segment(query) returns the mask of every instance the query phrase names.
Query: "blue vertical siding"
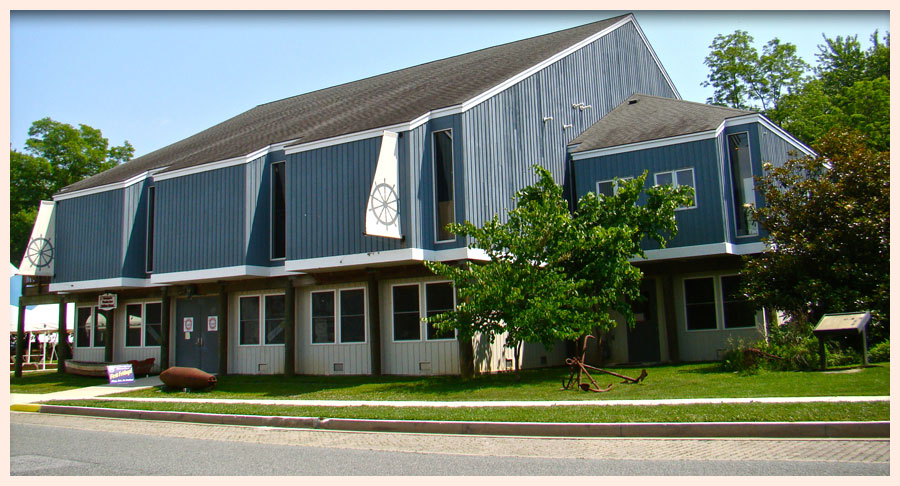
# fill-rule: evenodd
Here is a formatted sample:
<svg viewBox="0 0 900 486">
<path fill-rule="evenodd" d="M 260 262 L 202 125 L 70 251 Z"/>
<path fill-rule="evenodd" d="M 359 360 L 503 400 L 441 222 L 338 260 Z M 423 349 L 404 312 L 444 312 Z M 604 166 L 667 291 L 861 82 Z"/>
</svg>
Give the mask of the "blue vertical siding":
<svg viewBox="0 0 900 486">
<path fill-rule="evenodd" d="M 166 273 L 244 265 L 245 166 L 239 165 L 156 182 L 155 261 L 154 273 Z"/>
<path fill-rule="evenodd" d="M 56 217 L 56 254 L 54 282 L 68 282 L 122 277 L 123 190 L 119 189 L 58 201 Z"/>
<path fill-rule="evenodd" d="M 464 194 L 467 219 L 479 226 L 498 213 L 502 218 L 513 205 L 512 198 L 517 190 L 536 181 L 531 165 L 538 164 L 550 170 L 558 182 L 568 184 L 566 169 L 566 144 L 635 92 L 667 97 L 676 96 L 633 24 L 627 24 L 551 65 L 462 114 L 465 187 Z M 578 103 L 591 104 L 591 109 L 581 110 L 571 106 Z M 542 118 L 553 116 L 553 120 L 544 122 Z"/>
<path fill-rule="evenodd" d="M 799 152 L 795 146 L 785 140 L 779 135 L 760 124 L 758 128 L 759 134 L 760 157 L 762 163 L 771 163 L 774 167 L 779 167 L 785 164 L 788 160 L 800 158 L 803 154 Z"/>
<path fill-rule="evenodd" d="M 123 229 L 122 233 L 124 249 L 122 275 L 129 278 L 147 278 L 146 267 L 146 259 L 147 215 L 148 203 L 147 198 L 148 188 L 151 184 L 147 179 L 127 187 L 123 190 Z"/>
<path fill-rule="evenodd" d="M 405 247 L 400 240 L 365 235 L 365 214 L 369 192 L 374 175 L 381 143 L 381 137 L 367 139 L 288 155 L 286 171 L 287 213 L 287 260 L 293 260 L 398 249 Z M 401 205 L 401 230 L 406 233 L 410 222 Z M 404 164 L 401 159 L 401 192 Z"/>
<path fill-rule="evenodd" d="M 596 190 L 596 182 L 616 178 L 636 177 L 648 170 L 645 187 L 650 188 L 654 183 L 654 173 L 689 168 L 694 169 L 696 208 L 676 211 L 679 234 L 667 244 L 668 248 L 723 242 L 724 226 L 721 201 L 721 187 L 719 181 L 719 162 L 715 139 L 710 139 L 643 150 L 634 151 L 575 161 L 575 180 L 577 197 Z M 644 249 L 658 249 L 659 245 L 652 241 L 644 241 Z"/>
<path fill-rule="evenodd" d="M 256 159 L 246 164 L 245 169 L 246 178 L 244 183 L 245 189 L 245 205 L 244 228 L 246 259 L 246 265 L 265 266 L 275 266 L 283 264 L 281 260 L 272 261 L 270 257 L 271 215 L 271 167 L 273 163 L 286 161 L 284 151 L 276 151 Z"/>
</svg>

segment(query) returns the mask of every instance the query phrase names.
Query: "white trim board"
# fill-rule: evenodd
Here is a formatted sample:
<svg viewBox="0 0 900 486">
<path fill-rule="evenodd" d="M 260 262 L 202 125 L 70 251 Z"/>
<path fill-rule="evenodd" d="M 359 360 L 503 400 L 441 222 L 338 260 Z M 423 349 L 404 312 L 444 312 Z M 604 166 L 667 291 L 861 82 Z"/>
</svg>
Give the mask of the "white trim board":
<svg viewBox="0 0 900 486">
<path fill-rule="evenodd" d="M 645 253 L 646 258 L 635 257 L 630 259 L 631 263 L 636 263 L 644 261 L 653 261 L 673 259 L 727 254 L 736 255 L 744 255 L 765 252 L 766 246 L 764 242 L 758 242 L 735 245 L 731 243 L 723 242 L 710 244 L 652 250 L 646 250 Z"/>
<path fill-rule="evenodd" d="M 207 280 L 216 280 L 233 279 L 245 277 L 274 277 L 290 275 L 283 267 L 279 266 L 272 267 L 245 265 L 226 267 L 208 269 L 177 272 L 159 273 L 151 275 L 150 281 L 155 284 L 168 284 L 186 282 L 193 282 Z"/>
<path fill-rule="evenodd" d="M 418 248 L 413 248 L 383 251 L 379 252 L 363 253 L 296 260 L 289 260 L 285 262 L 285 269 L 292 272 L 301 271 L 327 270 L 337 268 L 346 268 L 371 265 L 386 265 L 394 263 L 430 261 L 471 260 L 487 261 L 489 258 L 483 250 L 463 247 L 445 250 L 426 250 Z"/>
<path fill-rule="evenodd" d="M 149 279 L 131 278 L 110 278 L 108 279 L 102 279 L 82 281 L 51 283 L 48 291 L 64 293 L 85 290 L 99 290 L 125 288 L 138 288 L 155 287 Z"/>
<path fill-rule="evenodd" d="M 100 193 L 113 190 L 124 189 L 134 184 L 141 182 L 159 172 L 166 169 L 168 167 L 159 167 L 161 168 L 152 169 L 132 177 L 124 181 L 109 184 L 55 195 L 51 198 L 55 201 L 65 200 L 88 195 Z"/>
</svg>

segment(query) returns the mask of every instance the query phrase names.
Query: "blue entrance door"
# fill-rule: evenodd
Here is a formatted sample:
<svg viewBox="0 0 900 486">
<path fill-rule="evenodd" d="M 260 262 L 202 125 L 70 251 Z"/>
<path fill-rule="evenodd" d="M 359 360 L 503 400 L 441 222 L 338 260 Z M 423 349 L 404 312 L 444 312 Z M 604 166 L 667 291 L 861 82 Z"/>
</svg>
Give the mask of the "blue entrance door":
<svg viewBox="0 0 900 486">
<path fill-rule="evenodd" d="M 176 302 L 175 339 L 176 343 L 176 366 L 197 368 L 213 374 L 218 372 L 218 321 L 214 330 L 209 329 L 208 317 L 214 316 L 218 319 L 218 299 L 214 297 L 194 297 L 189 299 L 181 299 Z"/>
</svg>

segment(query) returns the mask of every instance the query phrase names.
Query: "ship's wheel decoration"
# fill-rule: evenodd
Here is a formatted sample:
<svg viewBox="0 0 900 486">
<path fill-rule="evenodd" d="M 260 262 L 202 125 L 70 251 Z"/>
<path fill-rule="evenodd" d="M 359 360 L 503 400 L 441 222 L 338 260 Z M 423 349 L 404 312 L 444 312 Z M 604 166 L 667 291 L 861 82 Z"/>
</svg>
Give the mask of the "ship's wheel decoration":
<svg viewBox="0 0 900 486">
<path fill-rule="evenodd" d="M 387 227 L 394 225 L 398 216 L 398 205 L 399 197 L 394 186 L 384 182 L 376 185 L 370 198 L 370 208 L 379 223 L 383 224 Z"/>
<path fill-rule="evenodd" d="M 49 266 L 53 260 L 54 252 L 53 246 L 49 240 L 45 238 L 39 237 L 31 240 L 27 248 L 26 255 L 29 261 L 37 268 L 43 268 Z"/>
</svg>

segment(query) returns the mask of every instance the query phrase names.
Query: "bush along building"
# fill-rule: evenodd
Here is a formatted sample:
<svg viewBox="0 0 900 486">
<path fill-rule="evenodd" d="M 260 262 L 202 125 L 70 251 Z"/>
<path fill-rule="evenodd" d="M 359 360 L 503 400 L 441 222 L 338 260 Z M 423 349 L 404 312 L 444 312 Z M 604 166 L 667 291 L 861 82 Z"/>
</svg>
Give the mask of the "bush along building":
<svg viewBox="0 0 900 486">
<path fill-rule="evenodd" d="M 689 184 L 697 190 L 694 204 L 677 212 L 680 232 L 667 249 L 647 247 L 648 260 L 634 262 L 644 270 L 647 302 L 641 305 L 634 330 L 619 326 L 610 336 L 607 360 L 641 362 L 714 359 L 728 337 L 758 337 L 764 330 L 762 313 L 749 308 L 735 293 L 739 255 L 762 251 L 759 230 L 740 208 L 761 202 L 752 184 L 764 161 L 783 162 L 791 151 L 811 152 L 757 113 L 684 102 L 631 14 L 433 62 L 261 105 L 193 136 L 72 185 L 44 204 L 28 255 L 31 274 L 50 276 L 49 295 L 76 304 L 74 359 L 94 361 L 156 358 L 160 367 L 189 366 L 220 374 L 456 374 L 463 370 L 500 371 L 512 367 L 512 352 L 502 347 L 503 339 L 464 342 L 425 323 L 422 318 L 454 308 L 455 289 L 425 269 L 423 261 L 481 262 L 486 256 L 443 228 L 448 222 L 468 220 L 478 225 L 512 208 L 514 192 L 534 182 L 533 163 L 547 168 L 574 199 L 588 191 L 610 194 L 617 180 L 649 171 L 648 184 Z M 525 345 L 523 367 L 563 364 L 567 346 Z"/>
</svg>

